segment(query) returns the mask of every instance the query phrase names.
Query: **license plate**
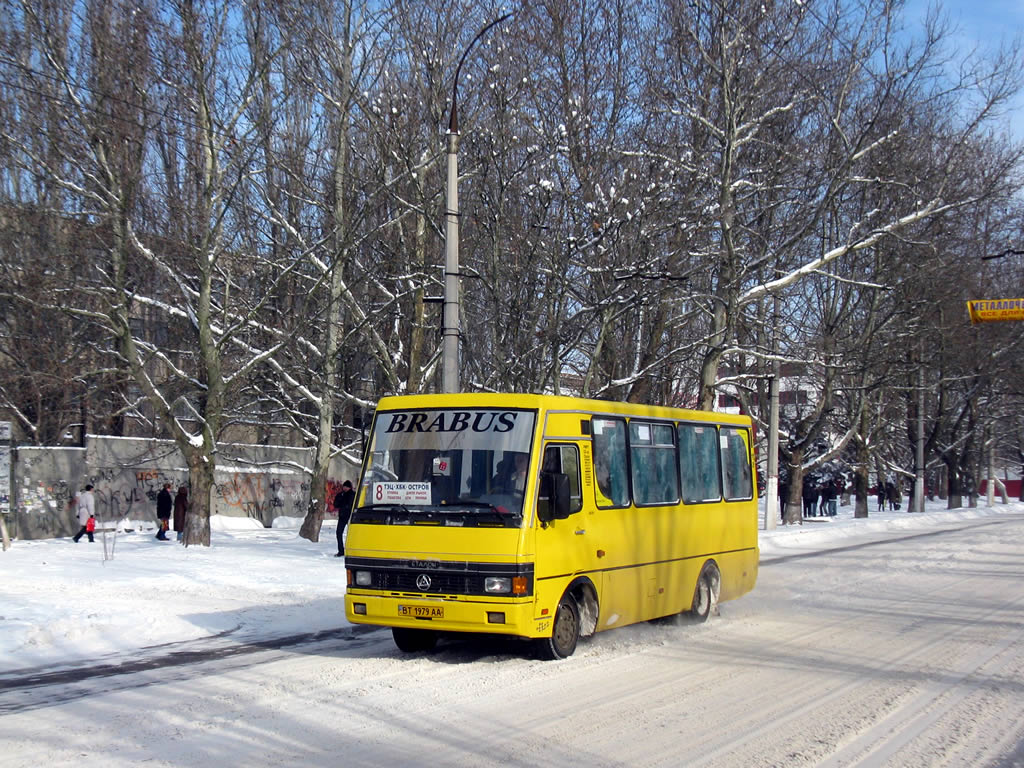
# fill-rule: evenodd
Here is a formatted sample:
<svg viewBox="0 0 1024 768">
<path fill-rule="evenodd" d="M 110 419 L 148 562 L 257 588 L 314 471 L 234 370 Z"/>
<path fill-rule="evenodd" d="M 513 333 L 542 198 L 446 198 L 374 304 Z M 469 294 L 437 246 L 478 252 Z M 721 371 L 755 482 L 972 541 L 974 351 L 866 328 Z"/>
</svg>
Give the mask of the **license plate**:
<svg viewBox="0 0 1024 768">
<path fill-rule="evenodd" d="M 398 605 L 398 615 L 403 616 L 417 618 L 440 619 L 444 618 L 444 607 L 428 606 L 404 605 Z"/>
</svg>

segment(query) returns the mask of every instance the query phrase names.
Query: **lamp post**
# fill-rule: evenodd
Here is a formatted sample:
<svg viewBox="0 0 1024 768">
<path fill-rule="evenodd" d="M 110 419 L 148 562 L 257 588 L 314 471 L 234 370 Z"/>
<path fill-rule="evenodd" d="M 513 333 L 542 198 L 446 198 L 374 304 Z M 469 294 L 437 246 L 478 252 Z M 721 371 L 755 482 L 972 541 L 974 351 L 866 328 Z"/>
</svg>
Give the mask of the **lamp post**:
<svg viewBox="0 0 1024 768">
<path fill-rule="evenodd" d="M 474 46 L 491 28 L 513 16 L 511 12 L 494 20 L 481 29 L 464 51 L 456 69 L 453 85 L 451 108 L 447 136 L 447 181 L 445 238 L 446 244 L 442 341 L 442 393 L 454 393 L 460 390 L 459 373 L 460 305 L 459 290 L 459 214 L 458 191 L 458 154 L 459 132 L 457 112 L 457 90 L 459 77 L 463 63 Z"/>
</svg>

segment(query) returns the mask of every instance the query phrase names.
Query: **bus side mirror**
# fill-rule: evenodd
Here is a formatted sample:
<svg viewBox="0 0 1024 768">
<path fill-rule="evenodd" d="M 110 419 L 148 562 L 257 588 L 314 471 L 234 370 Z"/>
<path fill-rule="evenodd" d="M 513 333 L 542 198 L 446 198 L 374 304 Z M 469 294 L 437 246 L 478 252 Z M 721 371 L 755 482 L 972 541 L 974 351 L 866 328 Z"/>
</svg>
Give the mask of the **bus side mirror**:
<svg viewBox="0 0 1024 768">
<path fill-rule="evenodd" d="M 567 519 L 570 514 L 570 493 L 569 476 L 563 473 L 547 472 L 542 472 L 540 478 L 540 489 L 538 509 L 538 518 L 543 524 L 555 519 Z"/>
</svg>

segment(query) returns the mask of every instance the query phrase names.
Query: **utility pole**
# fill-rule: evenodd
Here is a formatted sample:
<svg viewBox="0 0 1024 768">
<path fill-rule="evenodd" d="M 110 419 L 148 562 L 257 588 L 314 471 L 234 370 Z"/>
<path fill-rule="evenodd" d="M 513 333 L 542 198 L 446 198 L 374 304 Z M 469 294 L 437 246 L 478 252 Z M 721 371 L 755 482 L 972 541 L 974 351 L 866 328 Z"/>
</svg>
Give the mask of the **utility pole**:
<svg viewBox="0 0 1024 768">
<path fill-rule="evenodd" d="M 779 361 L 779 342 L 778 338 L 779 312 L 779 298 L 776 293 L 773 297 L 772 340 L 772 372 L 769 391 L 770 404 L 767 465 L 766 469 L 767 473 L 765 530 L 774 530 L 779 520 L 778 487 L 779 402 L 779 392 L 781 368 Z M 799 519 L 802 524 L 802 511 Z"/>
<path fill-rule="evenodd" d="M 513 13 L 507 13 L 486 25 L 469 44 L 461 56 L 454 76 L 451 108 L 447 135 L 447 178 L 445 238 L 446 244 L 442 340 L 442 393 L 454 393 L 460 391 L 459 370 L 460 323 L 459 268 L 459 240 L 458 155 L 459 133 L 457 110 L 457 91 L 459 75 L 466 57 L 478 41 L 493 27 L 511 17 Z"/>
<path fill-rule="evenodd" d="M 778 490 L 778 454 L 779 432 L 779 380 L 780 368 L 777 358 L 773 363 L 773 372 L 770 384 L 770 400 L 769 431 L 767 465 L 767 488 L 765 530 L 775 530 L 779 519 Z"/>
<path fill-rule="evenodd" d="M 453 93 L 452 111 L 447 136 L 447 189 L 446 212 L 446 254 L 444 280 L 442 371 L 442 392 L 454 393 L 460 390 L 459 371 L 460 301 L 459 292 L 459 246 L 458 164 L 457 157 L 459 137 L 455 102 Z"/>
<path fill-rule="evenodd" d="M 925 482 L 924 451 L 925 444 L 924 433 L 924 412 L 925 400 L 923 354 L 919 363 L 918 407 L 915 464 L 915 487 L 913 512 L 924 513 Z"/>
</svg>

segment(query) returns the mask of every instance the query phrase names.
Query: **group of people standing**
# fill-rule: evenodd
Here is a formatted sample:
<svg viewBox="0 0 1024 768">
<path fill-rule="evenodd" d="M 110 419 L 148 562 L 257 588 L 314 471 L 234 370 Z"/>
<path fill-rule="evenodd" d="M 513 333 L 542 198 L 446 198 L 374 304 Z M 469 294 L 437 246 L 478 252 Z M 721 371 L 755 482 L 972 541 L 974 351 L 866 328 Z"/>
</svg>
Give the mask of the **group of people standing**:
<svg viewBox="0 0 1024 768">
<path fill-rule="evenodd" d="M 877 495 L 878 511 L 885 511 L 887 504 L 889 511 L 899 510 L 901 506 L 901 498 L 899 486 L 891 480 L 883 482 L 879 481 L 876 493 Z"/>
<path fill-rule="evenodd" d="M 172 526 L 177 535 L 177 540 L 181 541 L 184 535 L 186 519 L 189 509 L 188 495 L 186 486 L 179 487 L 176 496 L 172 498 L 170 491 L 172 486 L 166 482 L 156 497 L 156 513 L 158 528 L 155 538 L 162 541 L 170 540 L 167 535 Z M 80 527 L 78 531 L 72 538 L 75 543 L 79 542 L 83 536 L 87 536 L 89 541 L 93 543 L 96 526 L 96 503 L 92 484 L 87 484 L 79 493 L 72 493 L 68 503 L 69 509 L 76 519 Z"/>
<path fill-rule="evenodd" d="M 186 486 L 179 486 L 176 496 L 172 499 L 170 491 L 172 483 L 165 483 L 162 489 L 157 495 L 157 508 L 158 530 L 155 538 L 164 541 L 169 540 L 166 534 L 171 526 L 173 514 L 173 529 L 176 533 L 176 537 L 179 542 L 183 539 L 185 528 L 185 522 L 189 506 Z"/>
<path fill-rule="evenodd" d="M 824 516 L 833 517 L 837 515 L 837 500 L 844 488 L 843 480 L 839 479 L 819 482 L 812 478 L 805 477 L 802 488 L 803 516 L 808 517 Z"/>
</svg>

